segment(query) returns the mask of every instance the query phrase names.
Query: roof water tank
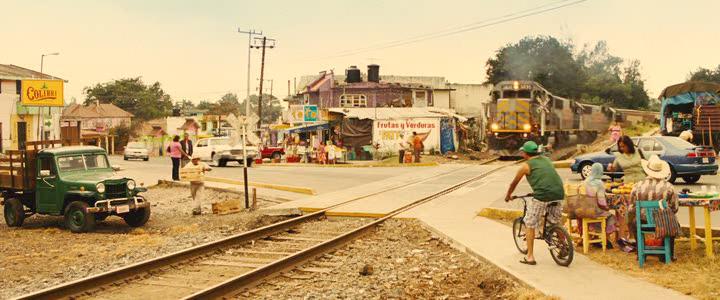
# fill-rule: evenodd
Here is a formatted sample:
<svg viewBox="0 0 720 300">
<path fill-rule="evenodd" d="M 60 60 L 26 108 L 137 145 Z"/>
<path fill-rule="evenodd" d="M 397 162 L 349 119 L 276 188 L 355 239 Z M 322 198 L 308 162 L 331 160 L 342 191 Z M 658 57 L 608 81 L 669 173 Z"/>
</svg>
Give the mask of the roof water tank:
<svg viewBox="0 0 720 300">
<path fill-rule="evenodd" d="M 379 68 L 380 66 L 376 64 L 370 64 L 372 65 L 368 65 L 368 81 L 371 82 L 376 82 L 376 83 L 380 81 L 379 70 Z"/>
<path fill-rule="evenodd" d="M 345 74 L 346 78 L 345 77 L 345 82 L 350 83 L 362 82 L 361 71 L 355 66 L 350 66 L 349 68 L 345 70 Z"/>
</svg>

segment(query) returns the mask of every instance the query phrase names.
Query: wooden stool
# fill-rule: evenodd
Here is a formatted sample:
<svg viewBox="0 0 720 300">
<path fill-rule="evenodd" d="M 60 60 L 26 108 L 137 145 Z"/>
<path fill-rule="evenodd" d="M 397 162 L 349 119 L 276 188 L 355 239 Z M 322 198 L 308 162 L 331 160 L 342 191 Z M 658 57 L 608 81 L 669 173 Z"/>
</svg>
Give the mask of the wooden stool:
<svg viewBox="0 0 720 300">
<path fill-rule="evenodd" d="M 583 253 L 586 254 L 588 253 L 590 244 L 599 242 L 602 246 L 603 252 L 605 252 L 607 245 L 606 223 L 607 217 L 603 217 L 599 218 L 582 218 L 582 224 L 577 224 L 582 226 L 582 233 L 580 237 L 583 243 Z M 599 233 L 591 232 L 589 230 L 589 225 L 594 223 L 600 223 L 601 230 Z M 573 235 L 572 220 L 568 218 L 566 223 L 568 231 L 571 236 Z M 590 239 L 595 238 L 597 239 Z"/>
</svg>

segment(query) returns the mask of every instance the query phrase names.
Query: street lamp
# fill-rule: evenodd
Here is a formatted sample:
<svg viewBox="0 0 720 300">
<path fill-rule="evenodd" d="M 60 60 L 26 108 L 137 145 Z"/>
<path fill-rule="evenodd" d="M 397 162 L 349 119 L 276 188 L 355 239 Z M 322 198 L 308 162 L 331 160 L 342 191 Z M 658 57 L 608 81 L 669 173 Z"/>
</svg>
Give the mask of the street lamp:
<svg viewBox="0 0 720 300">
<path fill-rule="evenodd" d="M 55 53 L 43 54 L 41 56 L 41 65 L 40 72 L 42 75 L 43 71 L 44 57 L 47 56 L 56 56 L 60 54 L 59 52 L 53 52 Z"/>
</svg>

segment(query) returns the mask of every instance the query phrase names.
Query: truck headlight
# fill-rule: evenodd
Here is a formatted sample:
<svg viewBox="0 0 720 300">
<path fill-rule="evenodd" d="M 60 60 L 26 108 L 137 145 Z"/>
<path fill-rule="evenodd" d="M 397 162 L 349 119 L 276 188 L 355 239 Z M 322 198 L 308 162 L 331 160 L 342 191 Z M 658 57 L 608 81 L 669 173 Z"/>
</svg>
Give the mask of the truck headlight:
<svg viewBox="0 0 720 300">
<path fill-rule="evenodd" d="M 136 186 L 136 184 L 134 180 L 131 180 L 127 181 L 127 188 L 130 190 L 134 190 Z"/>
<path fill-rule="evenodd" d="M 525 131 L 530 131 L 532 127 L 530 124 L 525 124 L 524 123 L 523 128 Z"/>
<path fill-rule="evenodd" d="M 98 193 L 104 193 L 106 189 L 105 190 L 105 185 L 103 183 L 99 183 L 96 185 L 96 189 Z"/>
<path fill-rule="evenodd" d="M 499 129 L 499 125 L 496 123 L 492 123 L 491 126 L 491 130 L 497 130 Z"/>
</svg>

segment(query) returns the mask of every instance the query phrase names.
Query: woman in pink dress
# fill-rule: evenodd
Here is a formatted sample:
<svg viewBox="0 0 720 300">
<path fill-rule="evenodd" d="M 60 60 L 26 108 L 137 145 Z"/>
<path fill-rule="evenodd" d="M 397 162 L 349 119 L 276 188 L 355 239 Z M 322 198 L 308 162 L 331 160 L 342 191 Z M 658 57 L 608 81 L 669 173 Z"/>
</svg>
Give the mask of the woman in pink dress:
<svg viewBox="0 0 720 300">
<path fill-rule="evenodd" d="M 620 138 L 622 135 L 622 129 L 618 121 L 616 121 L 609 127 L 608 131 L 610 135 L 610 138 L 613 143 L 617 143 L 617 142 Z"/>
<path fill-rule="evenodd" d="M 172 177 L 173 181 L 179 181 L 180 179 L 179 173 L 180 163 L 183 156 L 189 156 L 182 150 L 182 146 L 179 142 L 180 138 L 177 134 L 173 139 L 173 140 L 170 144 L 167 149 L 172 161 Z"/>
</svg>

